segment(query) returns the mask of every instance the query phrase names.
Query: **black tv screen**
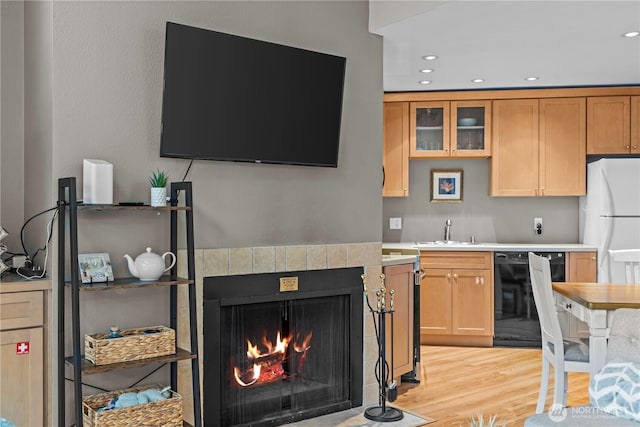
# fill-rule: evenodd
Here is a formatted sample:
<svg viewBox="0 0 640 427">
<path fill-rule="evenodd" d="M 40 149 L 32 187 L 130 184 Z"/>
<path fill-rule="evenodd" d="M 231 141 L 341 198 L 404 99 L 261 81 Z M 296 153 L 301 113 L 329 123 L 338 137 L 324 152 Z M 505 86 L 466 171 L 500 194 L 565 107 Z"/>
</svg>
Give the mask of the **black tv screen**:
<svg viewBox="0 0 640 427">
<path fill-rule="evenodd" d="M 167 22 L 166 30 L 161 144 L 160 153 L 162 157 L 337 167 L 346 58 L 174 23 Z"/>
</svg>

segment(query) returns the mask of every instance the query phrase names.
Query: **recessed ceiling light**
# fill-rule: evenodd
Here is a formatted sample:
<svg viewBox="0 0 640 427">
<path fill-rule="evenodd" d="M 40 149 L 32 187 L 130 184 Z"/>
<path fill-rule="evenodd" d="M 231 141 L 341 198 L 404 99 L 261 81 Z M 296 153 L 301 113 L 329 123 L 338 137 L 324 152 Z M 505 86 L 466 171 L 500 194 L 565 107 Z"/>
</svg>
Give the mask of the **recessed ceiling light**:
<svg viewBox="0 0 640 427">
<path fill-rule="evenodd" d="M 485 81 L 485 79 L 480 78 L 477 78 L 470 80 L 474 83 L 481 83 Z"/>
<path fill-rule="evenodd" d="M 421 84 L 426 85 L 431 83 L 431 81 L 429 80 L 423 80 L 418 82 Z"/>
<path fill-rule="evenodd" d="M 425 73 L 430 73 L 434 71 L 433 69 L 421 69 L 420 72 Z"/>
<path fill-rule="evenodd" d="M 427 55 L 422 57 L 423 59 L 428 61 L 437 59 L 439 57 L 435 55 Z"/>
<path fill-rule="evenodd" d="M 535 77 L 534 76 L 530 77 L 526 77 L 525 80 L 528 81 L 535 81 L 539 79 L 539 77 Z"/>
<path fill-rule="evenodd" d="M 630 32 L 624 33 L 623 36 L 629 38 L 636 37 L 640 35 L 640 31 L 632 31 Z"/>
</svg>

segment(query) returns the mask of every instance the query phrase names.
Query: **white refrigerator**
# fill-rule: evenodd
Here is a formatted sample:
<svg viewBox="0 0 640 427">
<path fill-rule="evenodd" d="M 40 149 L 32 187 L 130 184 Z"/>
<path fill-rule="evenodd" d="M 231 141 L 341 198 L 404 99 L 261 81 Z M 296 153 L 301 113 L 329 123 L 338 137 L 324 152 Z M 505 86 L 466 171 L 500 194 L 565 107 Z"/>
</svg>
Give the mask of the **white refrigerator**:
<svg viewBox="0 0 640 427">
<path fill-rule="evenodd" d="M 624 283 L 624 268 L 620 263 L 616 263 L 611 260 L 608 251 L 622 249 L 640 249 L 640 158 L 609 158 L 595 161 L 587 165 L 587 195 L 580 198 L 580 219 L 579 224 L 582 243 L 596 246 L 598 250 L 598 282 L 603 283 L 607 282 Z"/>
</svg>

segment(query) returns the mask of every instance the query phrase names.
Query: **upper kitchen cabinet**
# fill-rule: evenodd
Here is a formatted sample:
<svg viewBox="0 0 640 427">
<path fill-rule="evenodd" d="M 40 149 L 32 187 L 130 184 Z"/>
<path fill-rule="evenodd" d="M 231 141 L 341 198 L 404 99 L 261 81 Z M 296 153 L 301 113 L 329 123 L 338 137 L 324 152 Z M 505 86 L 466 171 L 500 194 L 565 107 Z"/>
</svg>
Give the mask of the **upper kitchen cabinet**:
<svg viewBox="0 0 640 427">
<path fill-rule="evenodd" d="M 391 103 L 384 103 L 383 115 L 384 136 L 383 143 L 383 196 L 388 197 L 408 197 L 409 173 L 409 102 L 389 102 Z"/>
<path fill-rule="evenodd" d="M 555 98 L 495 100 L 493 103 L 492 122 L 493 131 L 490 196 L 574 196 L 586 194 L 585 176 L 586 158 L 586 100 L 582 97 L 578 98 Z"/>
<path fill-rule="evenodd" d="M 488 157 L 490 153 L 490 131 L 491 101 L 475 100 L 471 101 L 444 101 L 410 102 L 410 157 L 415 159 L 461 157 L 465 158 L 480 157 Z"/>
<path fill-rule="evenodd" d="M 602 97 L 588 97 L 587 102 L 587 154 L 601 155 L 606 154 L 640 154 L 640 125 L 639 121 L 640 111 L 640 96 L 604 96 Z"/>
</svg>

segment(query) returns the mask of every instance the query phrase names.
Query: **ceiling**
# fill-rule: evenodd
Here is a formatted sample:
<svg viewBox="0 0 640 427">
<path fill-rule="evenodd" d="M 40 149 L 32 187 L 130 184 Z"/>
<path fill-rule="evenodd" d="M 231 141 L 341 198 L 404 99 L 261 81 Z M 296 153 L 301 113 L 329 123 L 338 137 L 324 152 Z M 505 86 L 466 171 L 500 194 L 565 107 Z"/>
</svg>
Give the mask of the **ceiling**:
<svg viewBox="0 0 640 427">
<path fill-rule="evenodd" d="M 400 91 L 423 91 L 502 88 L 613 85 L 640 84 L 640 37 L 629 38 L 621 36 L 627 32 L 640 29 L 640 0 L 614 1 L 484 1 L 477 0 L 455 1 L 392 1 L 370 0 L 370 31 L 383 36 L 384 54 L 384 88 L 385 92 Z M 437 55 L 438 59 L 426 62 L 422 57 L 429 54 Z M 421 73 L 420 69 L 432 69 L 432 73 Z M 532 76 L 539 77 L 537 81 L 524 80 Z M 486 79 L 480 83 L 471 82 L 476 78 Z M 430 84 L 419 84 L 423 80 L 430 80 Z"/>
</svg>

